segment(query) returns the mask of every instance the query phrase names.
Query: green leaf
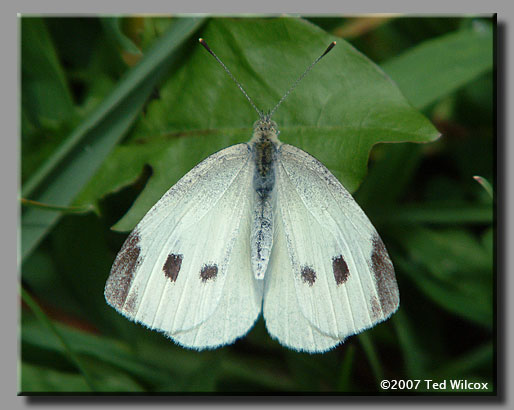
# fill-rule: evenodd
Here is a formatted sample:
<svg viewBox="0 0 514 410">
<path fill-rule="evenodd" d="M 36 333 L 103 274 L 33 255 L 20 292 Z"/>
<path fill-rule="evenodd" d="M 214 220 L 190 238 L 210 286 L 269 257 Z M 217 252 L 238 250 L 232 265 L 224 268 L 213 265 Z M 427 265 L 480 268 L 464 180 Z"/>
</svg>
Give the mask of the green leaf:
<svg viewBox="0 0 514 410">
<path fill-rule="evenodd" d="M 112 252 L 109 251 L 107 238 L 103 235 L 106 226 L 95 216 L 91 214 L 83 217 L 66 217 L 57 225 L 49 239 L 52 247 L 57 271 L 56 278 L 60 286 L 64 288 L 66 292 L 63 296 L 72 294 L 76 303 L 80 306 L 80 312 L 74 314 L 92 324 L 101 331 L 109 331 L 112 327 L 112 317 L 107 313 L 114 313 L 110 307 L 106 304 L 103 292 L 106 279 L 112 263 Z M 47 300 L 55 307 L 69 312 L 62 296 L 55 300 Z M 70 238 L 75 236 L 80 231 L 81 247 L 77 246 Z M 47 295 L 43 292 L 38 292 L 43 298 Z"/>
<path fill-rule="evenodd" d="M 462 230 L 454 230 L 450 229 L 440 230 L 412 227 L 402 233 L 401 236 L 407 239 L 403 244 L 410 256 L 412 260 L 424 264 L 429 271 L 436 277 L 444 279 L 450 279 L 456 275 L 462 276 L 463 275 L 468 276 L 474 272 L 484 272 L 484 274 L 488 274 L 492 265 L 492 261 L 486 250 L 479 241 L 470 234 Z"/>
<path fill-rule="evenodd" d="M 47 339 L 51 340 L 56 346 L 58 346 L 70 361 L 79 370 L 83 377 L 85 383 L 90 390 L 95 391 L 99 391 L 99 385 L 96 379 L 92 375 L 88 367 L 77 353 L 75 346 L 71 343 L 69 341 L 47 316 L 30 295 L 29 293 L 22 288 L 20 288 L 22 299 L 31 309 L 41 324 L 45 325 L 45 329 L 48 333 Z"/>
<path fill-rule="evenodd" d="M 355 345 L 349 345 L 346 349 L 344 358 L 341 364 L 339 379 L 337 387 L 339 391 L 344 392 L 348 392 L 352 391 L 352 387 L 353 385 L 352 381 L 353 371 L 353 366 L 355 354 Z"/>
<path fill-rule="evenodd" d="M 406 374 L 410 379 L 419 379 L 425 375 L 430 364 L 428 354 L 419 341 L 419 336 L 414 330 L 404 310 L 403 309 L 399 309 L 392 318 L 398 337 L 398 341 L 400 345 L 403 356 L 403 360 Z"/>
<path fill-rule="evenodd" d="M 139 114 L 141 109 L 159 78 L 166 72 L 178 54 L 180 45 L 199 27 L 201 19 L 179 19 L 166 34 L 145 57 L 124 79 L 108 98 L 103 101 L 94 113 L 81 124 L 23 187 L 22 197 L 51 205 L 66 206 L 70 204 L 83 187 L 95 173 L 105 158 L 122 137 Z M 60 213 L 38 209 L 29 209 L 22 216 L 22 227 L 21 256 L 22 260 L 29 254 L 60 217 Z"/>
<path fill-rule="evenodd" d="M 58 301 L 57 306 L 65 306 L 68 313 L 75 314 L 82 312 L 82 307 L 74 295 L 70 293 L 65 282 L 62 281 L 62 277 L 57 272 L 54 262 L 49 254 L 40 249 L 36 249 L 25 261 L 23 265 L 22 276 L 23 284 L 36 295 L 40 295 L 41 301 L 46 302 Z"/>
<path fill-rule="evenodd" d="M 449 363 L 445 363 L 430 372 L 431 377 L 448 378 L 463 378 L 470 374 L 470 372 L 475 371 L 480 368 L 486 368 L 491 371 L 494 355 L 493 347 L 492 343 L 486 343 L 486 344 L 459 356 Z"/>
<path fill-rule="evenodd" d="M 81 375 L 23 363 L 21 366 L 21 384 L 20 393 L 26 394 L 49 393 L 70 393 L 91 392 Z M 145 390 L 139 384 L 122 372 L 115 371 L 107 366 L 99 364 L 95 364 L 95 375 L 102 392 L 140 392 Z"/>
<path fill-rule="evenodd" d="M 445 309 L 455 314 L 487 328 L 491 328 L 493 324 L 492 262 L 490 253 L 475 239 L 468 233 L 462 230 L 455 231 L 451 230 L 437 231 L 424 228 L 411 228 L 396 231 L 398 240 L 406 248 L 406 253 L 395 255 L 394 260 L 408 276 L 423 294 Z"/>
<path fill-rule="evenodd" d="M 21 198 L 21 202 L 22 206 L 28 207 L 32 207 L 46 210 L 59 211 L 63 212 L 65 214 L 83 214 L 88 213 L 92 210 L 92 206 L 88 205 L 75 207 L 67 207 L 55 206 Z"/>
<path fill-rule="evenodd" d="M 101 21 L 104 28 L 116 42 L 119 47 L 124 51 L 131 54 L 136 55 L 142 55 L 141 50 L 132 42 L 130 38 L 126 36 L 121 27 L 122 21 L 122 17 L 110 17 L 108 18 L 101 18 Z"/>
<path fill-rule="evenodd" d="M 247 357 L 245 358 L 238 358 L 238 360 L 233 360 L 227 359 L 222 362 L 222 367 L 223 377 L 239 380 L 247 386 L 252 386 L 250 389 L 253 391 L 259 389 L 275 391 L 293 391 L 299 389 L 292 381 L 290 376 L 285 377 L 281 372 L 279 363 L 271 361 L 264 361 L 257 357 Z M 221 386 L 222 392 L 225 388 Z M 248 392 L 248 387 L 244 388 Z"/>
<path fill-rule="evenodd" d="M 28 176 L 33 173 L 58 146 L 76 123 L 79 117 L 68 83 L 66 68 L 61 63 L 57 48 L 54 44 L 48 28 L 48 20 L 34 17 L 20 18 L 21 49 L 21 149 L 22 153 L 21 172 L 21 178 L 24 183 Z"/>
<path fill-rule="evenodd" d="M 456 315 L 490 329 L 493 323 L 492 300 L 492 296 L 490 287 L 486 288 L 484 292 L 477 288 L 479 287 L 467 284 L 467 290 L 464 286 L 456 287 L 449 284 L 443 284 L 426 274 L 422 274 L 416 269 L 415 265 L 406 265 L 404 260 L 398 259 L 396 260 L 410 276 L 419 289 L 437 304 Z M 413 276 L 416 272 L 417 277 Z"/>
<path fill-rule="evenodd" d="M 382 366 L 372 340 L 371 339 L 368 333 L 364 332 L 365 333 L 361 333 L 357 336 L 359 340 L 367 358 L 376 382 L 378 387 L 380 381 L 384 379 L 384 374 Z"/>
<path fill-rule="evenodd" d="M 473 176 L 474 179 L 481 185 L 491 198 L 494 198 L 493 189 L 491 184 L 486 178 L 479 176 Z"/>
<path fill-rule="evenodd" d="M 378 224 L 397 225 L 442 224 L 488 224 L 493 222 L 493 207 L 489 204 L 483 204 L 469 203 L 454 201 L 439 201 L 429 202 L 425 202 L 398 206 L 395 206 L 394 210 L 375 207 L 368 213 L 374 222 Z M 381 198 L 374 195 L 373 198 Z"/>
<path fill-rule="evenodd" d="M 21 394 L 36 393 L 65 392 L 90 392 L 91 390 L 81 375 L 50 369 L 43 367 L 22 363 L 20 368 L 21 378 L 21 384 L 19 389 Z"/>
<path fill-rule="evenodd" d="M 381 66 L 384 70 L 396 83 L 412 104 L 419 109 L 425 109 L 431 104 L 478 78 L 483 73 L 491 70 L 493 66 L 492 51 L 493 53 L 492 32 L 487 26 L 475 26 L 475 28 L 463 30 L 426 41 L 398 56 L 385 62 Z M 380 209 L 385 204 L 391 203 L 398 198 L 415 174 L 414 172 L 423 154 L 422 147 L 405 145 L 388 146 L 384 157 L 370 168 L 369 174 L 357 195 L 359 203 L 372 205 L 380 197 Z M 478 210 L 472 209 L 467 205 L 461 214 L 450 209 L 439 214 L 433 213 L 433 218 L 439 218 L 436 222 L 448 221 L 453 218 L 456 222 L 480 219 L 483 220 L 485 215 L 482 209 Z M 425 218 L 430 215 L 417 212 L 413 217 L 419 223 L 418 217 Z M 388 212 L 388 216 L 396 217 L 396 208 L 394 213 Z"/>
<path fill-rule="evenodd" d="M 493 68 L 493 33 L 490 25 L 478 24 L 472 28 L 445 35 L 426 42 L 382 64 L 382 68 L 398 85 L 409 101 L 417 108 L 423 108 L 454 91 Z"/>
<path fill-rule="evenodd" d="M 307 391 L 333 390 L 340 370 L 335 365 L 337 361 L 337 353 L 333 351 L 328 352 L 320 356 L 311 354 L 288 351 L 286 356 L 287 360 L 287 365 L 293 378 L 294 384 L 299 391 Z M 330 385 L 325 384 L 327 379 L 330 380 Z"/>
<path fill-rule="evenodd" d="M 279 125 L 282 140 L 305 149 L 328 166 L 347 188 L 353 191 L 359 184 L 366 173 L 369 152 L 375 143 L 389 141 L 407 141 L 426 142 L 438 137 L 437 131 L 423 116 L 409 106 L 399 91 L 377 66 L 344 41 L 340 42 L 310 73 L 279 108 L 274 118 Z M 193 49 L 187 62 L 160 89 L 160 100 L 150 103 L 146 116 L 139 121 L 129 143 L 125 148 L 131 148 L 134 160 L 139 156 L 141 144 L 161 144 L 162 139 L 168 141 L 168 146 L 147 160 L 153 169 L 153 174 L 144 190 L 124 219 L 114 227 L 120 230 L 129 230 L 170 186 L 205 157 L 231 144 L 249 140 L 252 133 L 251 127 L 257 116 L 240 91 L 217 63 L 200 45 Z M 243 85 L 258 107 L 264 110 L 272 108 L 303 70 L 335 39 L 318 28 L 300 19 L 224 19 L 212 19 L 201 34 Z M 113 177 L 98 172 L 95 181 Z"/>
<path fill-rule="evenodd" d="M 125 343 L 116 342 L 104 336 L 100 337 L 96 335 L 85 333 L 60 324 L 52 324 L 73 348 L 74 355 L 78 355 L 80 361 L 90 363 L 91 358 L 116 367 L 141 380 L 149 383 L 156 384 L 162 383 L 169 379 L 171 375 L 169 370 L 155 363 L 150 366 L 137 358 Z M 35 346 L 43 351 L 50 352 L 55 352 L 66 355 L 66 351 L 63 345 L 56 338 L 52 336 L 48 329 L 40 326 L 35 321 L 29 321 L 23 324 L 21 335 L 23 345 Z"/>
<path fill-rule="evenodd" d="M 418 144 L 389 144 L 388 146 L 380 147 L 386 153 L 370 167 L 369 173 L 361 186 L 354 196 L 360 205 L 368 209 L 372 209 L 374 213 L 380 216 L 380 212 L 387 214 L 386 219 L 391 213 L 389 207 L 392 203 L 396 207 L 396 203 L 400 196 L 404 193 L 406 188 L 415 175 L 415 170 L 422 159 L 422 147 Z M 396 214 L 396 210 L 392 214 Z"/>
<path fill-rule="evenodd" d="M 97 209 L 97 200 L 105 196 L 110 193 L 115 193 L 134 182 L 142 172 L 145 164 L 149 163 L 151 159 L 157 158 L 164 152 L 170 149 L 170 145 L 169 141 L 163 140 L 152 143 L 139 144 L 136 156 L 133 145 L 118 145 L 109 156 L 107 160 L 103 162 L 95 177 L 85 186 L 74 202 L 74 204 L 81 206 L 93 205 Z"/>
<path fill-rule="evenodd" d="M 215 391 L 217 379 L 218 379 L 221 369 L 220 364 L 222 361 L 224 355 L 216 355 L 209 360 L 204 360 L 197 370 L 183 379 L 183 386 L 179 391 L 190 392 L 211 392 Z"/>
<path fill-rule="evenodd" d="M 46 123 L 57 123 L 73 115 L 74 111 L 72 98 L 52 41 L 45 24 L 42 18 L 21 18 L 21 52 L 22 90 L 22 105 L 25 113 L 35 124 Z"/>
</svg>

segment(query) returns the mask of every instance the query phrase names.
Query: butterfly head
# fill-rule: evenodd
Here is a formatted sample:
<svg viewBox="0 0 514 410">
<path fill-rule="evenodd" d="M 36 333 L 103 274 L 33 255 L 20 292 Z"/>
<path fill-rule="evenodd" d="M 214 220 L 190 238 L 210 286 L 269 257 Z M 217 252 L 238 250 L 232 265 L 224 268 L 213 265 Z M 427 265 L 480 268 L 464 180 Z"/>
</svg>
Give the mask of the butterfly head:
<svg viewBox="0 0 514 410">
<path fill-rule="evenodd" d="M 272 133 L 278 136 L 279 132 L 277 125 L 275 121 L 271 120 L 271 117 L 269 113 L 265 113 L 267 114 L 261 114 L 259 120 L 255 121 L 253 125 L 254 133 L 257 132 L 261 132 Z"/>
<path fill-rule="evenodd" d="M 256 140 L 267 140 L 265 139 L 273 140 L 273 142 L 278 142 L 278 136 L 280 132 L 278 129 L 276 122 L 272 121 L 268 114 L 262 114 L 260 119 L 255 122 L 253 126 L 253 139 Z"/>
</svg>

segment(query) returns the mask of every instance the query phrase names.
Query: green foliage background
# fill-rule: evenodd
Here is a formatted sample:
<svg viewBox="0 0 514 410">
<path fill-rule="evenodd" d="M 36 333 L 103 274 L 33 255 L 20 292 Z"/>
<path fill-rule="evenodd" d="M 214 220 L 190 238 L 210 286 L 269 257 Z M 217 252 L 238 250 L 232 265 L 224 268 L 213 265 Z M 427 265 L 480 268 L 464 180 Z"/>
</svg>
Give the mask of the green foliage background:
<svg viewBox="0 0 514 410">
<path fill-rule="evenodd" d="M 134 18 L 30 18 L 21 18 L 21 161 L 22 197 L 48 205 L 68 207 L 65 211 L 34 205 L 23 207 L 21 230 L 21 325 L 20 392 L 308 392 L 377 393 L 381 379 L 463 379 L 489 383 L 489 392 L 495 391 L 493 198 L 485 187 L 494 178 L 493 63 L 493 18 L 475 18 L 222 18 L 208 19 Z M 246 337 L 216 351 L 192 352 L 118 315 L 103 299 L 103 287 L 115 256 L 128 232 L 150 207 L 172 184 L 204 157 L 233 143 L 249 140 L 256 115 L 226 74 L 195 40 L 204 37 L 263 110 L 273 106 L 303 69 L 335 39 L 339 45 L 316 66 L 275 114 L 283 140 L 304 149 L 326 164 L 354 195 L 380 233 L 394 262 L 401 295 L 400 310 L 389 320 L 347 341 L 324 355 L 310 355 L 287 350 L 267 335 L 262 317 Z M 484 187 L 472 177 L 477 175 L 485 178 Z M 417 392 L 427 390 L 422 382 Z"/>
</svg>

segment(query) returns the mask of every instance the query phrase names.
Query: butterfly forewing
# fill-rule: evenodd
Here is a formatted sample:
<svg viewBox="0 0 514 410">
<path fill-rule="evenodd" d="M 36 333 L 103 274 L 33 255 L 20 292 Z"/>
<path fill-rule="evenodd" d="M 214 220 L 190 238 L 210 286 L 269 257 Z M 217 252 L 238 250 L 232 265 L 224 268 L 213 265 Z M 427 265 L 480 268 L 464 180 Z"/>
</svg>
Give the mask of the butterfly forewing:
<svg viewBox="0 0 514 410">
<path fill-rule="evenodd" d="M 221 151 L 209 157 L 188 173 L 159 200 L 132 232 L 117 257 L 106 285 L 105 294 L 107 301 L 122 314 L 151 328 L 172 334 L 192 329 L 209 318 L 216 310 L 220 302 L 234 249 L 249 248 L 249 235 L 245 234 L 245 220 L 250 217 L 251 179 L 253 171 L 248 144 L 239 144 Z"/>
<path fill-rule="evenodd" d="M 350 195 L 331 173 L 317 160 L 298 148 L 283 143 L 277 159 L 277 212 L 275 216 L 283 219 L 287 249 L 291 263 L 299 309 L 310 324 L 324 334 L 341 340 L 383 320 L 396 310 L 399 302 L 399 296 L 392 265 L 381 240 L 366 216 Z"/>
</svg>

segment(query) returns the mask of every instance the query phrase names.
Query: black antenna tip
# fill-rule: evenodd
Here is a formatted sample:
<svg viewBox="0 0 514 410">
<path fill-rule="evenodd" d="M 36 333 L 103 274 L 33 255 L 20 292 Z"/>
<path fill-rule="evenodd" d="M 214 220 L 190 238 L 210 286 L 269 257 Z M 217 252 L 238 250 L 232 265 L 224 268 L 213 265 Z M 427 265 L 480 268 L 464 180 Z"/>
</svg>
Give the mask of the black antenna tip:
<svg viewBox="0 0 514 410">
<path fill-rule="evenodd" d="M 204 39 L 203 38 L 199 38 L 199 42 L 208 52 L 212 54 L 212 51 L 211 50 Z"/>
<path fill-rule="evenodd" d="M 324 56 L 329 52 L 330 52 L 335 45 L 336 45 L 336 41 L 331 42 L 330 44 L 325 51 L 320 57 L 320 58 Z"/>
</svg>

